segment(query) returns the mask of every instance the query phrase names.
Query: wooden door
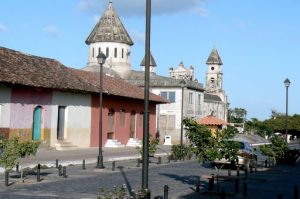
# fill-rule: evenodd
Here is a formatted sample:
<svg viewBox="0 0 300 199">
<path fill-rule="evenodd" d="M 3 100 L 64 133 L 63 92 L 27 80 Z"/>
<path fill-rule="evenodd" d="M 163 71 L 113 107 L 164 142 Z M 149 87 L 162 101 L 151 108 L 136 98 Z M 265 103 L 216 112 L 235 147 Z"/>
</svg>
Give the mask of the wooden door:
<svg viewBox="0 0 300 199">
<path fill-rule="evenodd" d="M 33 140 L 35 140 L 39 141 L 41 136 L 41 122 L 42 118 L 41 117 L 42 108 L 43 107 L 39 106 L 35 108 L 33 116 Z"/>
<path fill-rule="evenodd" d="M 65 108 L 67 108 L 63 106 L 59 106 L 58 111 L 58 123 L 57 134 L 57 138 L 58 140 L 62 140 L 64 139 L 64 135 L 65 121 Z"/>
</svg>

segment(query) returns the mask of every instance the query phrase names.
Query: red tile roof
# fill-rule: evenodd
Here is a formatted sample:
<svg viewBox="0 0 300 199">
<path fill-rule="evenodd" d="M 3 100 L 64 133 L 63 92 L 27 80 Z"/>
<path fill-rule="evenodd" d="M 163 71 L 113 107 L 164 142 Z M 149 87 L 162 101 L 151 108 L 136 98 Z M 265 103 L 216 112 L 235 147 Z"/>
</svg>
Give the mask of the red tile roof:
<svg viewBox="0 0 300 199">
<path fill-rule="evenodd" d="M 0 83 L 3 83 L 11 85 L 21 85 L 42 88 L 48 88 L 72 92 L 93 93 L 99 93 L 100 83 L 99 73 L 94 73 L 71 68 L 66 67 L 59 62 L 53 59 L 45 58 L 26 54 L 6 48 L 0 46 Z M 144 89 L 138 87 L 128 83 L 121 79 L 105 76 L 103 78 L 103 90 L 105 94 L 125 97 L 144 100 Z M 167 103 L 168 101 L 154 94 L 150 94 L 150 101 L 153 101 L 161 103 Z"/>
<path fill-rule="evenodd" d="M 229 124 L 227 122 L 223 120 L 218 118 L 211 115 L 207 116 L 203 118 L 198 119 L 197 122 L 197 123 L 209 126 L 214 126 L 225 125 Z"/>
</svg>

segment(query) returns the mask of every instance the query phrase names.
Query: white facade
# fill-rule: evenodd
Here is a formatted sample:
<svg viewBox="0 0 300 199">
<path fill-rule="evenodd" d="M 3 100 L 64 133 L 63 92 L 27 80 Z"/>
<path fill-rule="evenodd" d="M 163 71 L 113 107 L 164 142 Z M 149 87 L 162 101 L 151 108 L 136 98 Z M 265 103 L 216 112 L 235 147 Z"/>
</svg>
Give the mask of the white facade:
<svg viewBox="0 0 300 199">
<path fill-rule="evenodd" d="M 180 140 L 181 132 L 181 122 L 183 118 L 188 117 L 198 118 L 201 117 L 202 110 L 203 104 L 203 92 L 202 92 L 187 88 L 176 87 L 172 88 L 152 88 L 152 92 L 158 95 L 162 96 L 163 93 L 175 93 L 174 98 L 169 95 L 167 97 L 172 103 L 157 105 L 157 127 L 159 131 L 162 138 L 165 136 L 171 136 L 173 144 L 177 143 L 178 144 Z M 183 138 L 185 142 L 185 131 L 183 131 Z M 183 100 L 182 97 L 182 90 L 183 92 Z M 183 113 L 182 110 L 182 104 L 183 106 Z"/>
<path fill-rule="evenodd" d="M 221 91 L 223 88 L 223 84 L 222 86 L 223 80 L 223 75 L 221 65 L 215 64 L 209 64 L 207 68 L 206 79 L 206 89 L 208 92 L 212 92 Z"/>
<path fill-rule="evenodd" d="M 89 45 L 88 62 L 87 66 L 98 66 L 98 67 L 95 68 L 99 71 L 99 64 L 97 60 L 97 57 L 100 51 L 106 55 L 107 56 L 106 61 L 104 65 L 104 67 L 117 71 L 122 74 L 123 73 L 131 69 L 130 54 L 130 46 L 126 44 L 122 43 L 112 42 L 98 42 L 96 43 L 92 43 Z"/>
<path fill-rule="evenodd" d="M 227 115 L 226 106 L 223 102 L 213 101 L 206 101 L 204 102 L 203 111 L 203 115 L 207 116 L 208 115 L 212 115 L 216 117 L 224 120 L 224 118 L 227 118 L 226 113 Z"/>
<path fill-rule="evenodd" d="M 91 117 L 91 96 L 86 94 L 79 94 L 60 92 L 53 92 L 53 99 L 51 111 L 52 111 L 51 126 L 51 136 L 50 146 L 54 147 L 57 142 L 58 110 L 60 105 L 65 107 L 64 130 L 64 140 L 72 143 L 72 145 L 76 145 L 77 147 L 84 148 L 90 147 Z"/>
</svg>

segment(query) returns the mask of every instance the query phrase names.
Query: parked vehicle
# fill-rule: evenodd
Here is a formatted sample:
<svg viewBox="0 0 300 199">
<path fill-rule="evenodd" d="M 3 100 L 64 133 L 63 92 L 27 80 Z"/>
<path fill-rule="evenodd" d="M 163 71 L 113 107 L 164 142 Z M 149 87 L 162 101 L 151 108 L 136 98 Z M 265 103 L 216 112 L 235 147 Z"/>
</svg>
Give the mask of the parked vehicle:
<svg viewBox="0 0 300 199">
<path fill-rule="evenodd" d="M 250 143 L 243 141 L 234 141 L 239 143 L 240 147 L 238 154 L 237 161 L 236 161 L 239 166 L 245 166 L 249 167 L 250 163 L 255 160 L 256 157 L 255 156 L 254 151 Z M 231 163 L 229 159 L 225 157 L 222 157 L 224 158 L 214 160 L 213 164 L 219 164 L 217 165 L 224 164 L 229 164 Z"/>
</svg>

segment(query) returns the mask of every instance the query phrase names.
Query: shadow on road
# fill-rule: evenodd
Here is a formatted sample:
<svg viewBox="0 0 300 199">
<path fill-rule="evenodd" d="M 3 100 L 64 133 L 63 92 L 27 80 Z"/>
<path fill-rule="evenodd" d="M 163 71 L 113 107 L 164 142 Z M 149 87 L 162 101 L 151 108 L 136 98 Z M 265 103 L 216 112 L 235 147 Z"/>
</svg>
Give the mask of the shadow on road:
<svg viewBox="0 0 300 199">
<path fill-rule="evenodd" d="M 127 188 L 127 190 L 131 196 L 132 194 L 132 188 L 130 183 L 124 171 L 124 166 L 118 166 L 117 168 L 119 169 L 124 180 Z"/>
</svg>

